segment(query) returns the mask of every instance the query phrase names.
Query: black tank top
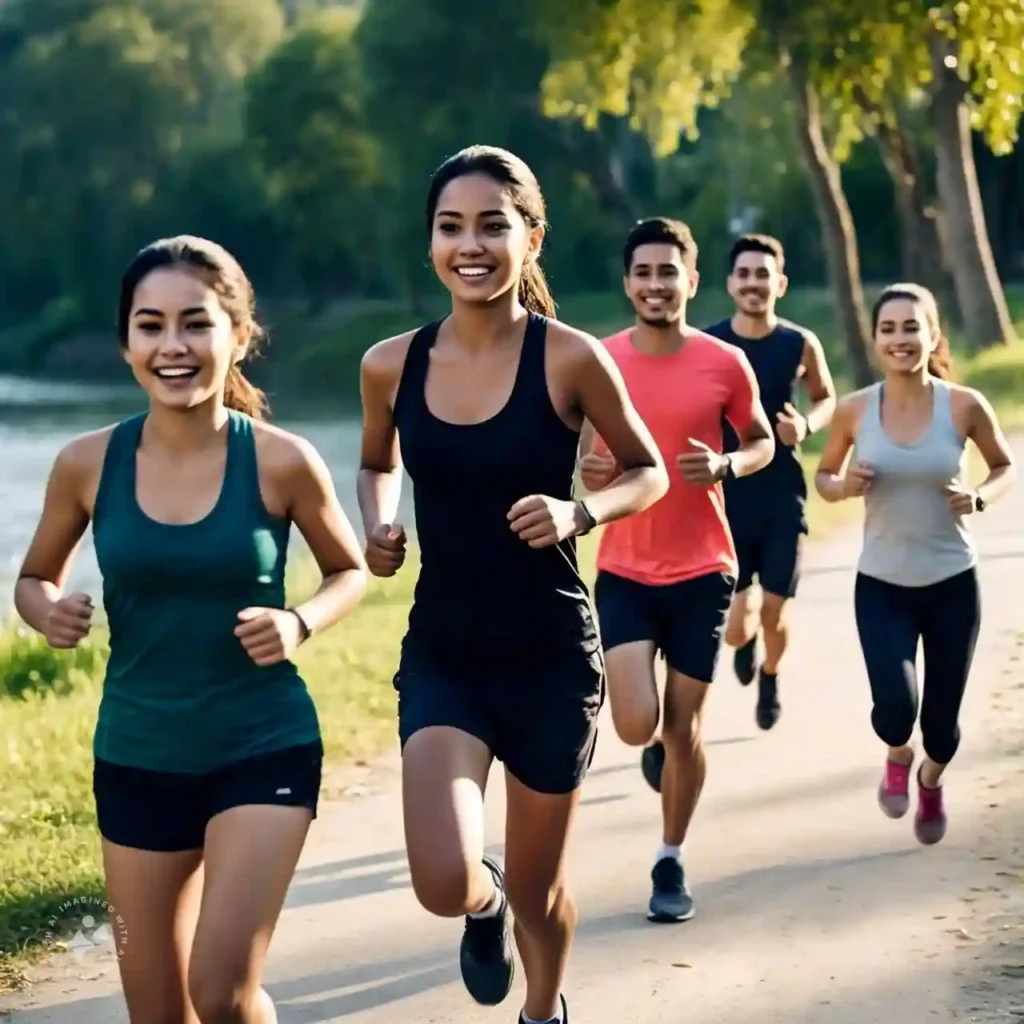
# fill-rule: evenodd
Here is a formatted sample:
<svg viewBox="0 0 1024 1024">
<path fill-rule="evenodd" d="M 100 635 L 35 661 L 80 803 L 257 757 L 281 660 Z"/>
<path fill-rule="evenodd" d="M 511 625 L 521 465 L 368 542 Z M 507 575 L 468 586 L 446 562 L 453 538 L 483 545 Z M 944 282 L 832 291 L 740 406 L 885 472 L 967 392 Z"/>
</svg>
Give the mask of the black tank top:
<svg viewBox="0 0 1024 1024">
<path fill-rule="evenodd" d="M 516 501 L 534 493 L 571 501 L 579 435 L 563 422 L 550 401 L 545 366 L 547 319 L 530 313 L 511 397 L 495 416 L 477 425 L 456 425 L 436 418 L 426 406 L 425 387 L 431 352 L 441 323 L 421 327 L 410 343 L 395 402 L 395 415 L 404 466 L 412 481 L 421 567 L 409 620 L 409 639 L 444 661 L 506 662 L 597 648 L 599 639 L 588 590 L 580 575 L 574 538 L 544 549 L 533 549 L 513 533 L 506 515 Z"/>
<path fill-rule="evenodd" d="M 763 338 L 751 339 L 738 335 L 733 329 L 729 318 L 704 329 L 710 334 L 742 350 L 750 362 L 758 383 L 763 407 L 774 432 L 778 416 L 788 402 L 796 405 L 805 344 L 805 330 L 789 321 L 779 319 L 774 330 Z M 762 509 L 774 503 L 803 502 L 807 494 L 806 483 L 800 459 L 800 448 L 783 445 L 776 436 L 776 450 L 772 461 L 762 470 L 741 478 L 728 477 L 723 485 L 727 506 L 732 496 L 734 503 L 729 515 L 742 514 L 748 510 L 739 506 L 743 503 L 757 503 Z M 726 422 L 723 437 L 724 451 L 736 451 L 740 440 Z"/>
</svg>

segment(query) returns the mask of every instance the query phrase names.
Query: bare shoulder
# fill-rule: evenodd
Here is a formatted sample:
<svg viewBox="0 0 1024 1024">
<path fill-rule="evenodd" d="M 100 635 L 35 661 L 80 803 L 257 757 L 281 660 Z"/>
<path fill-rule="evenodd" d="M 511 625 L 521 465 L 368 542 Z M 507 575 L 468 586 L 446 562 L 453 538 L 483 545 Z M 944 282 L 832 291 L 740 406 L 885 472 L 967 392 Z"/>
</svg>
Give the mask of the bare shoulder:
<svg viewBox="0 0 1024 1024">
<path fill-rule="evenodd" d="M 862 388 L 849 393 L 838 399 L 835 408 L 832 419 L 833 424 L 851 429 L 857 427 L 867 405 L 868 399 L 875 386 L 870 384 L 868 387 Z"/>
<path fill-rule="evenodd" d="M 555 320 L 549 320 L 547 332 L 547 341 L 549 356 L 555 363 L 568 369 L 578 370 L 598 364 L 607 364 L 612 358 L 609 343 L 601 341 L 589 333 Z"/>
<path fill-rule="evenodd" d="M 253 420 L 253 428 L 258 462 L 261 472 L 265 472 L 272 480 L 285 482 L 311 476 L 318 476 L 327 471 L 324 460 L 314 445 L 305 438 L 267 422 Z"/>
<path fill-rule="evenodd" d="M 372 385 L 395 385 L 400 378 L 411 343 L 418 329 L 414 329 L 380 341 L 371 346 L 364 354 L 361 361 L 361 373 L 364 381 Z"/>
<path fill-rule="evenodd" d="M 54 463 L 54 471 L 80 481 L 86 481 L 98 477 L 102 469 L 110 439 L 116 427 L 116 423 L 105 427 L 76 436 L 59 450 Z"/>
<path fill-rule="evenodd" d="M 947 381 L 945 385 L 949 388 L 951 406 L 955 414 L 961 412 L 968 414 L 974 413 L 978 411 L 991 412 L 992 408 L 991 404 L 985 396 L 975 388 Z"/>
</svg>

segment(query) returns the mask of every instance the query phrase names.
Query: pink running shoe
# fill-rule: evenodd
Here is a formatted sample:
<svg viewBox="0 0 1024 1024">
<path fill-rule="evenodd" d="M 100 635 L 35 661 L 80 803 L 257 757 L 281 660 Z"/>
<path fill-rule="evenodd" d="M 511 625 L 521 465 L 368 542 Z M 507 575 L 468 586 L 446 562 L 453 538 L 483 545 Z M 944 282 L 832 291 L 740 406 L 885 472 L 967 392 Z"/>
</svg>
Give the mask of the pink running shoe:
<svg viewBox="0 0 1024 1024">
<path fill-rule="evenodd" d="M 882 810 L 888 817 L 896 819 L 904 816 L 908 811 L 910 802 L 909 795 L 909 783 L 911 764 L 901 764 L 887 759 L 883 778 L 878 791 L 878 801 Z"/>
<path fill-rule="evenodd" d="M 921 844 L 932 845 L 941 841 L 946 833 L 948 820 L 944 807 L 942 786 L 932 789 L 921 784 L 920 775 L 918 773 L 918 805 L 914 825 L 915 836 Z"/>
</svg>

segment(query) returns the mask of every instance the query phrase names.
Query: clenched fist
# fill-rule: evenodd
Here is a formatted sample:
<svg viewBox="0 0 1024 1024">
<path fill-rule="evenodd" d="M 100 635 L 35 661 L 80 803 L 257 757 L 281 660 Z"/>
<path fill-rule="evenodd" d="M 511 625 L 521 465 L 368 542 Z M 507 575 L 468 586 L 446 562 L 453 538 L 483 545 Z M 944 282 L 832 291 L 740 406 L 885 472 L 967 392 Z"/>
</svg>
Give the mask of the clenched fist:
<svg viewBox="0 0 1024 1024">
<path fill-rule="evenodd" d="M 849 467 L 844 476 L 843 483 L 843 493 L 845 497 L 856 497 L 863 496 L 869 489 L 875 473 L 870 466 L 862 462 L 857 462 Z"/>
<path fill-rule="evenodd" d="M 617 471 L 617 464 L 615 458 L 609 454 L 589 453 L 582 458 L 580 465 L 582 482 L 587 490 L 591 492 L 599 491 L 609 484 L 616 475 Z"/>
<path fill-rule="evenodd" d="M 375 576 L 384 578 L 394 576 L 403 564 L 406 556 L 406 534 L 403 526 L 396 524 L 379 524 L 367 537 L 365 555 L 369 570 Z"/>
<path fill-rule="evenodd" d="M 959 516 L 971 514 L 976 511 L 976 491 L 967 490 L 957 482 L 953 482 L 946 487 L 946 498 L 948 507 L 953 514 Z"/>
<path fill-rule="evenodd" d="M 677 465 L 686 481 L 697 485 L 710 486 L 718 482 L 724 477 L 728 467 L 728 461 L 722 454 L 715 451 L 697 439 L 689 438 L 688 442 L 694 450 L 677 455 Z"/>
<path fill-rule="evenodd" d="M 786 402 L 782 412 L 777 414 L 777 422 L 776 431 L 780 441 L 788 447 L 794 447 L 802 442 L 806 438 L 808 430 L 808 421 L 791 402 Z"/>
<path fill-rule="evenodd" d="M 89 634 L 94 609 L 90 596 L 83 593 L 74 593 L 62 597 L 53 603 L 46 621 L 44 636 L 50 646 L 57 649 L 66 649 L 75 648 Z"/>
<path fill-rule="evenodd" d="M 263 668 L 289 659 L 301 641 L 303 630 L 298 616 L 293 612 L 279 608 L 249 607 L 238 613 L 239 625 L 233 630 L 254 663 Z"/>
<path fill-rule="evenodd" d="M 512 531 L 533 548 L 540 548 L 552 546 L 578 533 L 582 525 L 577 504 L 543 495 L 531 495 L 516 502 L 509 511 L 507 515 Z"/>
</svg>

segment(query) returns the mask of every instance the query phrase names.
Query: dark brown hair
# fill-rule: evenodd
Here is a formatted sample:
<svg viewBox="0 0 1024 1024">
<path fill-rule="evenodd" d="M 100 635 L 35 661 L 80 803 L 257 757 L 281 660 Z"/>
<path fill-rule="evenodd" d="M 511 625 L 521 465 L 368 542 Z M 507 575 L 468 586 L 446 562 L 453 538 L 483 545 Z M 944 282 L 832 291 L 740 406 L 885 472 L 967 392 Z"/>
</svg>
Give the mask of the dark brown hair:
<svg viewBox="0 0 1024 1024">
<path fill-rule="evenodd" d="M 690 272 L 696 269 L 698 249 L 691 230 L 688 225 L 680 221 L 662 217 L 656 217 L 639 221 L 630 232 L 624 244 L 623 253 L 624 272 L 628 276 L 632 268 L 633 259 L 636 249 L 646 244 L 666 244 L 676 246 L 681 253 L 684 265 Z"/>
<path fill-rule="evenodd" d="M 255 319 L 255 301 L 252 285 L 237 260 L 226 250 L 215 242 L 194 236 L 182 235 L 155 241 L 138 252 L 122 277 L 118 315 L 118 331 L 122 346 L 127 347 L 130 319 L 137 287 L 154 269 L 182 266 L 193 272 L 217 293 L 220 302 L 235 328 L 241 330 L 248 340 L 246 359 L 255 354 L 266 335 Z M 224 401 L 227 407 L 258 419 L 264 418 L 268 408 L 265 394 L 246 379 L 237 363 L 232 363 L 226 380 Z"/>
<path fill-rule="evenodd" d="M 729 268 L 731 273 L 735 268 L 736 260 L 743 252 L 758 252 L 774 257 L 780 274 L 784 272 L 785 255 L 782 243 L 777 239 L 769 235 L 757 233 L 748 233 L 738 237 L 733 244 L 729 256 Z"/>
<path fill-rule="evenodd" d="M 474 174 L 484 174 L 502 187 L 515 208 L 531 230 L 546 225 L 546 209 L 539 183 L 531 170 L 525 162 L 507 150 L 491 146 L 475 145 L 464 149 L 449 158 L 435 171 L 430 184 L 426 205 L 426 220 L 428 236 L 432 233 L 435 213 L 440 196 L 446 186 L 455 179 Z M 535 313 L 551 318 L 555 316 L 555 304 L 542 269 L 537 260 L 533 259 L 523 266 L 518 289 L 518 298 L 525 308 Z"/>
<path fill-rule="evenodd" d="M 885 304 L 894 299 L 901 299 L 919 303 L 923 306 L 927 322 L 933 338 L 937 340 L 936 348 L 929 355 L 927 370 L 930 375 L 943 380 L 949 380 L 952 374 L 953 364 L 948 340 L 942 328 L 937 299 L 929 289 L 915 283 L 901 282 L 886 287 L 876 300 L 872 309 L 872 334 L 876 335 L 881 312 Z"/>
</svg>

